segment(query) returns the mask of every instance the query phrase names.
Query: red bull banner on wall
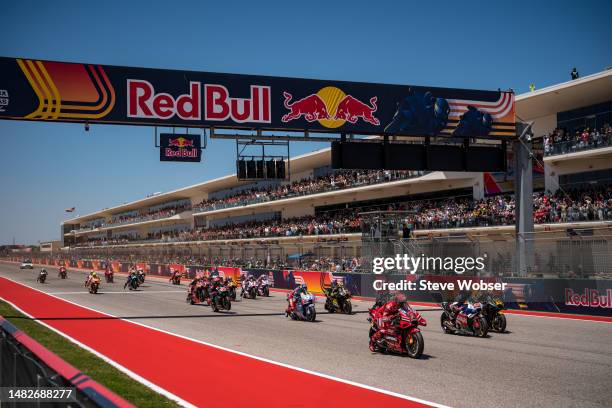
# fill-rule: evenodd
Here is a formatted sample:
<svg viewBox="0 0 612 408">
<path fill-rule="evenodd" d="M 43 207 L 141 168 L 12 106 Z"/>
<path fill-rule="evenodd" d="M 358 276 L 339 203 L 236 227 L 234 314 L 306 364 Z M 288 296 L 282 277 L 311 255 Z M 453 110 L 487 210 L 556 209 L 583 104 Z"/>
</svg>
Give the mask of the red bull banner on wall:
<svg viewBox="0 0 612 408">
<path fill-rule="evenodd" d="M 0 57 L 0 119 L 196 127 L 326 132 L 337 133 L 497 138 L 515 137 L 515 105 L 513 92 L 476 90 L 322 80 L 138 68 Z"/>
</svg>

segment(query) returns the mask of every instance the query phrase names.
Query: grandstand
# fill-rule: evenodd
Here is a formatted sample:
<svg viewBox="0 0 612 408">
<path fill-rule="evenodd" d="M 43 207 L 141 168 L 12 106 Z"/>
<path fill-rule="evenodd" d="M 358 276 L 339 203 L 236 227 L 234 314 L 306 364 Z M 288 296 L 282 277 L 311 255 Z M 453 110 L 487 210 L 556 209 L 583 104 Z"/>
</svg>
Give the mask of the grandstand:
<svg viewBox="0 0 612 408">
<path fill-rule="evenodd" d="M 439 256 L 486 256 L 488 260 L 487 273 L 502 275 L 514 273 L 515 247 L 512 150 L 508 151 L 509 171 L 501 173 L 332 170 L 330 148 L 291 158 L 291 181 L 239 182 L 234 174 L 67 220 L 61 226 L 62 247 L 69 256 L 141 259 L 159 259 L 210 264 L 299 266 L 306 269 L 358 270 L 362 253 L 363 212 L 384 210 L 405 211 L 397 236 L 410 242 L 412 251 Z M 529 237 L 536 252 L 528 273 L 539 276 L 597 276 L 611 273 L 610 254 L 612 237 L 612 69 L 585 77 L 516 96 L 517 116 L 524 122 L 534 121 L 533 159 L 535 233 Z"/>
</svg>

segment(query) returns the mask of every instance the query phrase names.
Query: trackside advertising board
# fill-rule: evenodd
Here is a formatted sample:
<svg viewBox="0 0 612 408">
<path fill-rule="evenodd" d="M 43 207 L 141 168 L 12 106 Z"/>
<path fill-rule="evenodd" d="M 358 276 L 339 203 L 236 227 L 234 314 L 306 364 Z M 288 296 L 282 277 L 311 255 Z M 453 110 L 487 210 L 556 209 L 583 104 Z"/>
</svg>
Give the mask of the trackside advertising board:
<svg viewBox="0 0 612 408">
<path fill-rule="evenodd" d="M 304 79 L 125 67 L 0 57 L 0 119 L 197 127 L 299 131 L 341 133 L 496 138 L 510 138 L 515 136 L 515 106 L 513 92 L 490 91 Z"/>
</svg>

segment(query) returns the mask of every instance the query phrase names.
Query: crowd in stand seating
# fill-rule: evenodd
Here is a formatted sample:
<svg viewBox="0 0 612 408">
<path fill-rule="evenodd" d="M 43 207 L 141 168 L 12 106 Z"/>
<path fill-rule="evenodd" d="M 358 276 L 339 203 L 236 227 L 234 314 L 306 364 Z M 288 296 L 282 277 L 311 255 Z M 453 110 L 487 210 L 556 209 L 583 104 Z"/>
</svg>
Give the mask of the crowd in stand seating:
<svg viewBox="0 0 612 408">
<path fill-rule="evenodd" d="M 571 153 L 577 151 L 590 149 L 608 146 L 612 146 L 612 126 L 606 124 L 600 129 L 594 129 L 586 128 L 573 132 L 569 132 L 563 129 L 555 129 L 551 134 L 544 136 L 544 151 L 546 156 Z"/>
<path fill-rule="evenodd" d="M 136 214 L 122 215 L 114 217 L 110 220 L 106 221 L 99 221 L 82 226 L 81 230 L 88 230 L 112 226 L 139 222 L 152 220 L 170 217 L 180 213 L 191 209 L 191 206 L 188 202 L 183 204 L 165 207 L 155 210 L 150 210 Z"/>
<path fill-rule="evenodd" d="M 508 195 L 487 198 L 480 200 L 473 200 L 466 198 L 455 198 L 442 201 L 437 200 L 417 202 L 399 205 L 398 209 L 416 212 L 408 218 L 415 229 L 427 229 L 473 227 L 482 227 L 498 225 L 511 225 L 515 223 L 514 211 L 516 203 L 514 197 Z M 612 219 L 612 187 L 592 189 L 559 191 L 554 194 L 539 192 L 534 194 L 534 223 L 547 223 L 591 221 L 602 221 Z"/>
<path fill-rule="evenodd" d="M 127 244 L 134 241 L 138 240 L 138 236 L 134 233 L 129 234 L 123 234 L 110 238 L 88 238 L 84 245 L 92 247 L 99 246 L 118 245 Z"/>
<path fill-rule="evenodd" d="M 231 207 L 241 206 L 260 202 L 264 202 L 297 196 L 313 194 L 386 182 L 405 179 L 420 176 L 424 172 L 410 171 L 372 170 L 345 170 L 334 172 L 318 178 L 308 178 L 285 185 L 242 191 L 238 194 L 222 198 L 205 200 L 193 207 L 195 212 L 202 212 Z"/>
<path fill-rule="evenodd" d="M 169 206 L 157 209 L 158 210 L 150 210 L 146 212 L 133 215 L 129 215 L 116 217 L 111 220 L 106 222 L 103 226 L 109 226 L 130 223 L 139 222 L 157 219 L 170 217 L 180 213 L 191 209 L 191 205 L 188 203 L 184 203 L 184 204 Z"/>
<path fill-rule="evenodd" d="M 89 243 L 93 242 L 103 245 L 141 240 L 168 242 L 201 241 L 206 240 L 235 239 L 340 234 L 361 232 L 360 212 L 374 210 L 396 210 L 407 211 L 406 222 L 409 229 L 429 229 L 475 227 L 482 227 L 498 225 L 514 225 L 515 198 L 509 195 L 500 195 L 479 200 L 474 200 L 467 197 L 457 197 L 440 200 L 423 200 L 372 208 L 357 208 L 328 212 L 312 216 L 231 224 L 209 228 L 187 229 L 151 234 L 146 238 L 139 238 L 133 235 L 123 236 L 110 240 L 93 239 Z M 612 186 L 606 187 L 570 190 L 560 190 L 554 194 L 540 192 L 534 194 L 534 223 L 543 223 L 602 221 L 612 219 Z"/>
</svg>

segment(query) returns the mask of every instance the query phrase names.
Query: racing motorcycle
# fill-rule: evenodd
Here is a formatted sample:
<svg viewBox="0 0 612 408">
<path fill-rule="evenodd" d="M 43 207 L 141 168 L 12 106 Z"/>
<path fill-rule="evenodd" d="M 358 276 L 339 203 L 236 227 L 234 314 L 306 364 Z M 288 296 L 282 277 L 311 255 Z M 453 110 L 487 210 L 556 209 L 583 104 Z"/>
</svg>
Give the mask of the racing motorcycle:
<svg viewBox="0 0 612 408">
<path fill-rule="evenodd" d="M 488 330 L 488 326 L 487 321 L 482 312 L 482 306 L 480 302 L 468 303 L 456 314 L 452 311 L 449 302 L 442 302 L 441 306 L 443 310 L 441 317 L 441 327 L 446 334 L 462 334 L 473 335 L 479 337 L 486 337 Z"/>
<path fill-rule="evenodd" d="M 62 279 L 66 279 L 67 277 L 67 269 L 63 266 L 59 268 L 58 277 L 60 277 Z"/>
<path fill-rule="evenodd" d="M 41 270 L 38 277 L 37 278 L 37 282 L 43 283 L 44 284 L 46 280 L 47 275 L 47 271 L 43 269 L 44 270 Z"/>
<path fill-rule="evenodd" d="M 217 289 L 212 291 L 212 295 L 209 301 L 213 311 L 217 312 L 220 310 L 231 310 L 231 302 L 229 298 L 229 294 L 227 288 L 224 286 L 219 286 Z"/>
<path fill-rule="evenodd" d="M 315 301 L 314 296 L 310 293 L 301 293 L 300 298 L 296 301 L 294 305 L 288 312 L 289 317 L 293 320 L 299 320 L 313 322 L 316 320 L 316 312 L 314 303 Z M 292 295 L 290 292 L 287 296 L 287 300 L 291 305 L 290 299 Z"/>
<path fill-rule="evenodd" d="M 257 293 L 259 296 L 263 296 L 268 297 L 269 295 L 269 281 L 267 277 L 267 276 L 261 279 L 258 284 L 257 289 Z"/>
<path fill-rule="evenodd" d="M 92 278 L 91 282 L 89 284 L 89 293 L 92 294 L 96 294 L 98 291 L 100 283 L 100 280 L 97 276 L 96 278 Z"/>
<path fill-rule="evenodd" d="M 139 285 L 139 280 L 137 276 L 133 274 L 130 274 L 127 279 L 126 283 L 124 285 L 124 290 L 127 286 L 130 290 L 137 290 L 140 284 Z"/>
<path fill-rule="evenodd" d="M 482 307 L 482 314 L 485 318 L 488 326 L 491 330 L 495 332 L 504 333 L 506 329 L 506 323 L 507 325 L 506 317 L 503 313 L 504 306 L 504 302 L 500 299 L 494 297 L 490 295 L 486 295 L 481 301 Z"/>
<path fill-rule="evenodd" d="M 140 285 L 144 284 L 145 280 L 145 275 L 144 271 L 139 269 L 137 272 L 137 276 L 139 285 Z"/>
<path fill-rule="evenodd" d="M 226 287 L 228 291 L 228 295 L 231 301 L 236 301 L 236 295 L 237 287 L 236 283 L 232 280 L 227 282 L 226 283 Z"/>
<path fill-rule="evenodd" d="M 352 295 L 343 285 L 337 289 L 337 294 L 331 296 L 331 288 L 325 289 L 326 301 L 324 307 L 327 310 L 331 313 L 333 313 L 337 311 L 348 314 L 352 314 L 352 304 L 350 299 Z"/>
<path fill-rule="evenodd" d="M 112 270 L 108 270 L 108 268 L 105 272 L 105 278 L 107 283 L 113 283 L 114 281 L 114 273 Z"/>
<path fill-rule="evenodd" d="M 202 282 L 203 281 L 199 281 L 194 285 L 190 285 L 188 291 L 187 297 L 186 298 L 186 302 L 192 305 L 206 302 L 208 304 L 206 301 L 208 297 L 207 285 Z"/>
<path fill-rule="evenodd" d="M 376 342 L 372 338 L 375 333 L 379 331 L 379 326 L 385 306 L 370 309 L 368 320 L 371 324 L 369 333 L 370 341 L 369 349 L 373 352 L 390 352 L 408 356 L 412 358 L 418 358 L 422 355 L 424 348 L 424 340 L 419 326 L 426 326 L 427 322 L 422 316 L 407 304 L 398 309 L 398 316 L 391 323 L 392 329 L 386 331 Z"/>
<path fill-rule="evenodd" d="M 251 299 L 255 299 L 256 298 L 258 289 L 257 288 L 257 282 L 255 281 L 246 281 L 246 283 L 245 281 L 246 287 L 243 288 L 242 294 L 241 292 L 242 297 L 246 297 Z"/>
<path fill-rule="evenodd" d="M 174 270 L 169 280 L 172 284 L 176 285 L 180 285 L 180 281 L 181 277 L 179 272 Z"/>
</svg>

